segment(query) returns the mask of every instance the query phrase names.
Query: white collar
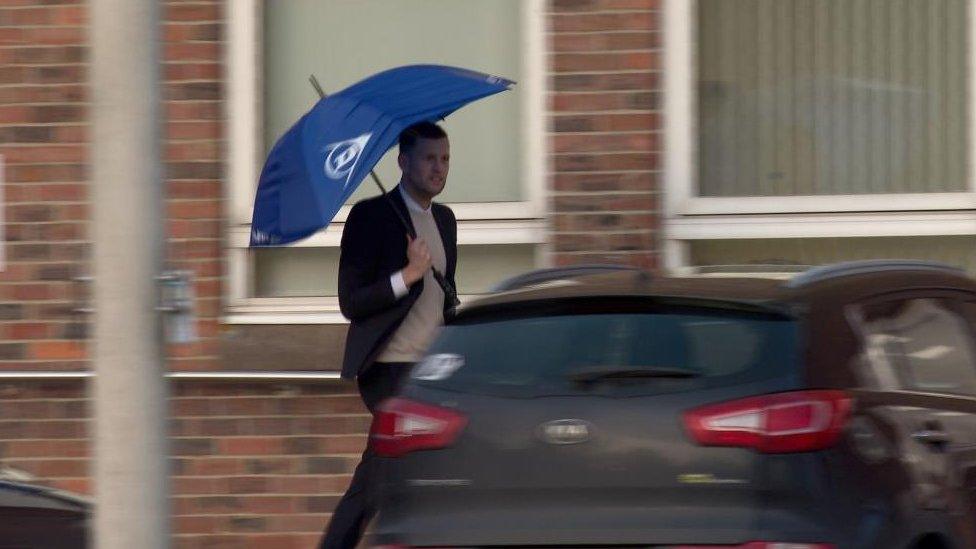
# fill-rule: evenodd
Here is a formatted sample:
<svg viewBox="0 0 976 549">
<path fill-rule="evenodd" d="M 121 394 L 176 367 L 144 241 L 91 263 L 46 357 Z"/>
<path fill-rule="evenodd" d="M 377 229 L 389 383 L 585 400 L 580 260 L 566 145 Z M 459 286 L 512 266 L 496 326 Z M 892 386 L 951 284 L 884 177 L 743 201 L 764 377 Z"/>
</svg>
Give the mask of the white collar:
<svg viewBox="0 0 976 549">
<path fill-rule="evenodd" d="M 401 183 L 398 188 L 403 199 L 408 209 L 418 213 L 429 214 L 431 211 L 431 206 L 425 209 L 414 200 L 405 189 Z"/>
</svg>

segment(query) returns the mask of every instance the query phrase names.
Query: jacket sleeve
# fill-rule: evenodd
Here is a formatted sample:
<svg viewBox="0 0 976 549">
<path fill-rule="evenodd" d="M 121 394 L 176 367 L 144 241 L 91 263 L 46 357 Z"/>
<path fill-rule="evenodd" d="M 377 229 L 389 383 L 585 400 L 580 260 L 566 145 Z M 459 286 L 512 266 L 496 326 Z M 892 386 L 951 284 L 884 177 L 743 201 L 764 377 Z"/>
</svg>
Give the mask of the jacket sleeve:
<svg viewBox="0 0 976 549">
<path fill-rule="evenodd" d="M 391 273 L 379 273 L 379 236 L 370 229 L 377 226 L 375 222 L 371 224 L 361 204 L 357 204 L 352 209 L 344 227 L 340 248 L 339 274 L 338 287 L 340 309 L 343 315 L 351 320 L 359 320 L 368 317 L 391 307 L 397 302 L 390 280 Z"/>
</svg>

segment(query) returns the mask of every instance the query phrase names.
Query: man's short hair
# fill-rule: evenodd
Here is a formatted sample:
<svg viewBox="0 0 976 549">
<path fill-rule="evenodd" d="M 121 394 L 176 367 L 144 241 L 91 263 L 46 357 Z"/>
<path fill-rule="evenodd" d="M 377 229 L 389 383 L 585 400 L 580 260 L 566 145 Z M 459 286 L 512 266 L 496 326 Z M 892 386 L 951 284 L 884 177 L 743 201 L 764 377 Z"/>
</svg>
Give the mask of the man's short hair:
<svg viewBox="0 0 976 549">
<path fill-rule="evenodd" d="M 419 138 L 428 139 L 438 139 L 447 138 L 447 134 L 440 126 L 431 122 L 425 121 L 411 125 L 400 133 L 399 138 L 399 152 L 402 154 L 408 154 L 413 150 Z"/>
</svg>

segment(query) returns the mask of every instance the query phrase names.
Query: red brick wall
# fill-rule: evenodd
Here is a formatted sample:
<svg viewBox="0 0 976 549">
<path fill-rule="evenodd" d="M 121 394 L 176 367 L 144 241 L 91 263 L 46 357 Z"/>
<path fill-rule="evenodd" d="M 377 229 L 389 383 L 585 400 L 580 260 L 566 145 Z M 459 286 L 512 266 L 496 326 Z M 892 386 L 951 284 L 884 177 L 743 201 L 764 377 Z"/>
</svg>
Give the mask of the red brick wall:
<svg viewBox="0 0 976 549">
<path fill-rule="evenodd" d="M 89 407 L 85 398 L 83 381 L 39 383 L 5 383 L 0 386 L 0 468 L 34 476 L 43 484 L 82 494 L 90 494 L 92 489 L 89 478 L 89 446 L 87 438 L 89 433 Z"/>
<path fill-rule="evenodd" d="M 40 2 L 5 0 L 0 3 L 0 153 L 5 159 L 4 209 L 6 266 L 0 273 L 0 369 L 83 369 L 86 317 L 72 313 L 71 299 L 79 287 L 70 280 L 88 272 L 89 249 L 87 223 L 87 164 L 88 115 L 86 9 L 81 2 L 66 1 L 45 5 Z"/>
<path fill-rule="evenodd" d="M 653 269 L 659 265 L 658 240 L 661 201 L 658 190 L 661 159 L 661 0 L 550 0 L 550 93 L 552 158 L 551 203 L 552 248 L 556 265 L 609 262 L 630 264 Z"/>
<path fill-rule="evenodd" d="M 349 393 L 347 387 L 330 383 L 288 386 L 279 384 L 234 385 L 189 383 L 178 385 L 172 404 L 174 519 L 180 547 L 283 547 L 307 548 L 315 545 L 336 502 L 344 491 L 364 445 L 370 417 L 355 394 Z"/>
<path fill-rule="evenodd" d="M 170 268 L 194 272 L 199 341 L 192 344 L 173 346 L 169 349 L 170 370 L 219 370 L 223 365 L 219 358 L 219 321 L 221 306 L 224 201 L 222 144 L 223 88 L 222 42 L 224 30 L 225 4 L 219 0 L 204 0 L 191 2 L 169 1 L 163 7 L 163 67 L 165 118 L 164 145 Z"/>
<path fill-rule="evenodd" d="M 85 304 L 86 284 L 71 281 L 90 272 L 88 177 L 89 112 L 87 6 L 78 0 L 0 0 L 0 153 L 7 164 L 4 190 L 7 261 L 0 278 L 0 369 L 85 369 L 87 318 L 71 310 Z M 172 369 L 217 369 L 222 263 L 221 59 L 222 11 L 221 1 L 169 2 L 163 8 L 164 143 L 170 268 L 194 271 L 200 342 L 170 349 Z"/>
<path fill-rule="evenodd" d="M 189 382 L 172 384 L 170 437 L 173 504 L 174 548 L 309 548 L 318 540 L 334 506 L 345 489 L 364 445 L 370 416 L 345 384 L 235 384 Z M 90 495 L 90 407 L 84 381 L 55 382 L 11 382 L 0 384 L 0 466 L 37 477 L 33 482 Z"/>
</svg>

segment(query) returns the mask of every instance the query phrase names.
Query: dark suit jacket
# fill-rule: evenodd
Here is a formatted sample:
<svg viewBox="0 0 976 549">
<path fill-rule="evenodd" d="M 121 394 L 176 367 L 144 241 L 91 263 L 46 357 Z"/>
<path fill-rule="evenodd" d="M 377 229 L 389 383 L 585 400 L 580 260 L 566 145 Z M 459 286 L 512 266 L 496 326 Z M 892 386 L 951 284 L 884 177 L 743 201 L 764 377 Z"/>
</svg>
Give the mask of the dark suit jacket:
<svg viewBox="0 0 976 549">
<path fill-rule="evenodd" d="M 398 208 L 413 231 L 412 223 L 405 203 L 397 187 L 387 194 L 394 204 L 383 195 L 359 202 L 352 209 L 346 222 L 342 237 L 338 287 L 340 308 L 343 315 L 351 321 L 346 340 L 342 376 L 349 379 L 354 378 L 373 362 L 405 317 L 422 292 L 424 281 L 419 281 L 410 287 L 407 295 L 398 300 L 394 295 L 390 282 L 390 276 L 407 265 L 407 232 L 392 207 Z M 445 278 L 453 285 L 457 258 L 457 223 L 453 212 L 446 206 L 434 202 L 432 212 L 443 242 L 446 258 Z M 445 299 L 445 313 L 453 305 Z"/>
</svg>

